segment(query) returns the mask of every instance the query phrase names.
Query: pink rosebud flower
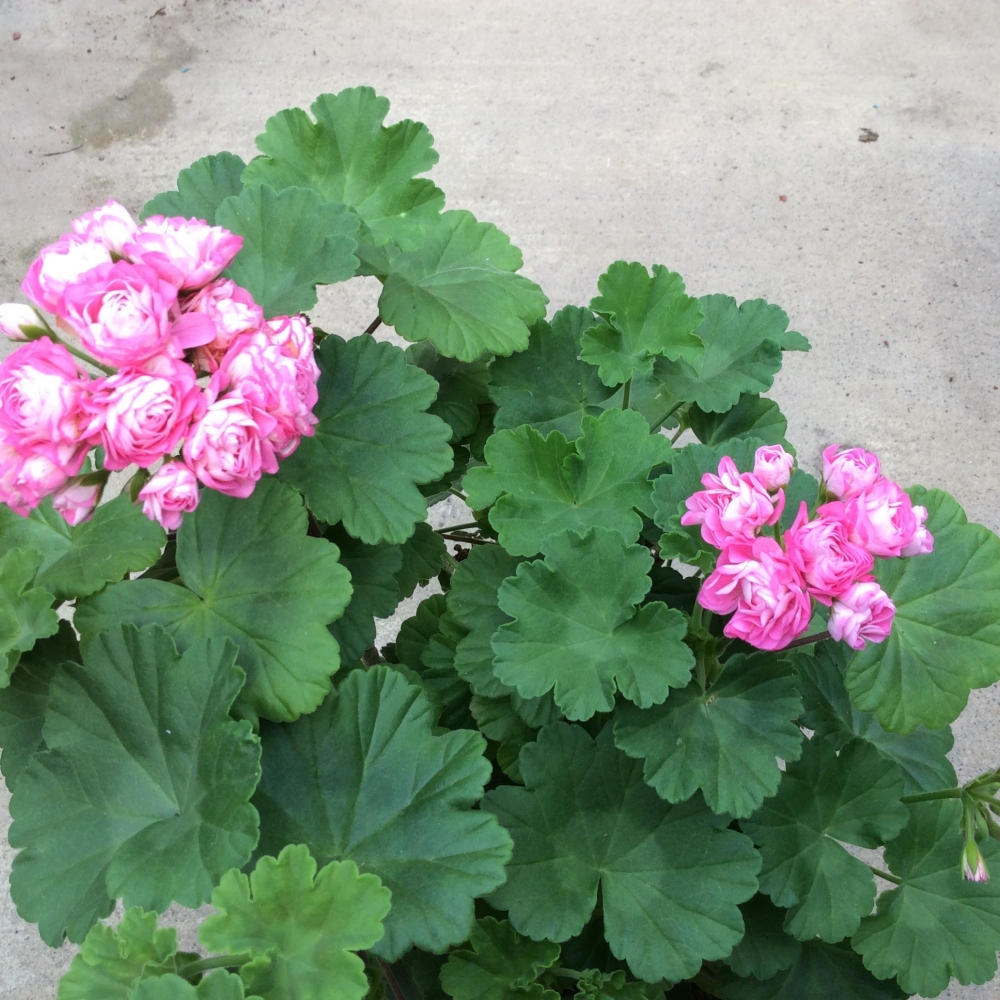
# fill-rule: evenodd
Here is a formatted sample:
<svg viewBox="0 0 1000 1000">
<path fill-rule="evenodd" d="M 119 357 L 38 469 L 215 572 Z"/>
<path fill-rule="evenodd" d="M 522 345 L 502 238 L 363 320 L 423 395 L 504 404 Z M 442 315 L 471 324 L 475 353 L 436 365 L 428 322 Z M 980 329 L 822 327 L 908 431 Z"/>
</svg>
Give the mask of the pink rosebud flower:
<svg viewBox="0 0 1000 1000">
<path fill-rule="evenodd" d="M 839 445 L 834 444 L 823 451 L 823 480 L 829 493 L 842 500 L 852 499 L 872 487 L 881 476 L 880 460 L 876 456 L 860 448 L 853 448 L 841 452 L 837 450 Z"/>
<path fill-rule="evenodd" d="M 123 248 L 132 238 L 138 227 L 128 210 L 112 198 L 103 205 L 83 215 L 72 223 L 72 232 L 92 242 L 99 243 L 118 256 L 124 256 Z"/>
<path fill-rule="evenodd" d="M 0 439 L 0 500 L 21 516 L 26 517 L 33 508 L 37 507 L 43 498 L 53 493 L 67 481 L 69 475 L 48 456 L 38 453 L 22 454 L 7 441 Z M 80 465 L 84 458 L 81 452 Z"/>
<path fill-rule="evenodd" d="M 199 369 L 209 373 L 214 373 L 233 340 L 241 334 L 257 330 L 263 322 L 263 311 L 255 302 L 248 291 L 230 280 L 218 280 L 207 285 L 183 303 L 182 308 L 185 314 L 203 314 L 213 322 L 213 339 L 196 350 L 194 357 Z"/>
<path fill-rule="evenodd" d="M 839 641 L 843 641 L 856 651 L 865 648 L 867 642 L 880 643 L 890 635 L 895 609 L 893 602 L 874 580 L 863 580 L 855 583 L 832 603 L 828 626 L 831 637 Z"/>
<path fill-rule="evenodd" d="M 785 551 L 803 577 L 810 593 L 823 603 L 829 605 L 832 599 L 843 593 L 857 580 L 868 576 L 873 569 L 874 557 L 866 549 L 850 540 L 852 523 L 842 502 L 831 502 L 820 507 L 814 520 L 808 520 L 807 504 L 803 502 L 794 523 L 784 536 Z"/>
<path fill-rule="evenodd" d="M 31 339 L 21 328 L 27 326 L 41 327 L 42 323 L 39 316 L 31 306 L 18 303 L 2 303 L 0 307 L 0 333 L 15 341 L 26 341 Z"/>
<path fill-rule="evenodd" d="M 852 528 L 852 540 L 863 546 L 874 555 L 884 558 L 900 556 L 904 548 L 911 544 L 918 527 L 909 496 L 894 482 L 881 476 L 875 484 L 863 493 L 847 502 L 846 513 Z"/>
<path fill-rule="evenodd" d="M 765 581 L 769 573 L 762 562 L 765 553 L 778 558 L 774 553 L 782 551 L 774 539 L 765 536 L 755 539 L 740 539 L 731 541 L 721 552 L 714 570 L 702 584 L 697 600 L 705 609 L 725 616 L 734 612 L 742 600 L 750 600 L 753 587 Z"/>
<path fill-rule="evenodd" d="M 772 497 L 763 483 L 752 473 L 739 473 L 731 457 L 725 455 L 720 462 L 718 476 L 707 472 L 702 478 L 702 483 L 707 489 L 695 493 L 686 500 L 687 511 L 681 518 L 681 524 L 686 526 L 700 524 L 702 537 L 709 544 L 720 549 L 736 539 L 753 537 L 764 525 L 772 525 L 779 520 L 784 507 L 785 495 L 780 489 L 776 497 Z"/>
<path fill-rule="evenodd" d="M 279 345 L 285 355 L 299 359 L 312 358 L 314 346 L 314 336 L 312 326 L 300 315 L 293 316 L 279 316 L 267 321 L 266 325 L 271 341 Z"/>
<path fill-rule="evenodd" d="M 198 289 L 214 279 L 231 263 L 242 246 L 243 238 L 221 227 L 211 226 L 200 220 L 177 217 L 151 216 L 139 228 L 130 242 L 123 247 L 125 255 L 134 261 L 154 268 L 163 280 L 182 290 Z"/>
<path fill-rule="evenodd" d="M 274 418 L 256 409 L 238 394 L 234 393 L 211 403 L 204 414 L 194 425 L 186 440 L 183 451 L 186 463 L 204 485 L 230 496 L 245 498 L 252 493 L 257 481 L 264 472 L 275 473 L 278 467 L 273 448 L 267 438 L 277 424 Z"/>
<path fill-rule="evenodd" d="M 790 454 L 780 445 L 772 445 L 759 448 L 755 454 L 755 462 L 753 473 L 768 490 L 775 491 L 788 485 L 795 460 L 794 456 Z"/>
<path fill-rule="evenodd" d="M 182 462 L 167 462 L 155 473 L 137 495 L 143 502 L 143 512 L 147 517 L 160 523 L 166 531 L 176 530 L 182 522 L 183 513 L 196 510 L 200 497 L 196 475 Z"/>
<path fill-rule="evenodd" d="M 149 373 L 128 367 L 101 381 L 88 404 L 91 419 L 87 436 L 103 445 L 106 453 L 105 469 L 120 470 L 134 463 L 145 468 L 174 451 L 186 436 L 193 422 L 202 416 L 207 406 L 205 395 L 197 384 L 194 369 L 185 363 L 173 361 L 173 370 L 163 373 Z"/>
<path fill-rule="evenodd" d="M 155 355 L 168 351 L 171 334 L 171 311 L 176 305 L 176 288 L 161 279 L 152 268 L 121 261 L 96 268 L 67 290 L 64 324 L 79 335 L 85 347 L 97 359 L 117 367 L 136 367 Z"/>
<path fill-rule="evenodd" d="M 86 476 L 69 480 L 53 494 L 52 506 L 71 527 L 89 519 L 101 496 L 104 486 L 104 481 L 86 482 L 92 477 Z"/>
<path fill-rule="evenodd" d="M 63 313 L 65 291 L 95 267 L 112 262 L 111 254 L 103 244 L 73 234 L 65 235 L 58 241 L 43 248 L 36 259 L 29 268 L 21 287 L 26 296 L 38 306 L 58 315 Z"/>
<path fill-rule="evenodd" d="M 933 537 L 925 526 L 925 522 L 928 516 L 928 510 L 922 506 L 914 505 L 912 510 L 917 526 L 909 543 L 902 548 L 900 555 L 906 557 L 931 553 L 933 551 L 934 541 Z"/>
<path fill-rule="evenodd" d="M 87 449 L 85 429 L 87 421 L 85 406 L 91 387 L 91 380 L 63 345 L 54 343 L 46 336 L 18 348 L 0 363 L 0 425 L 9 444 L 24 454 L 37 452 L 45 454 L 69 475 L 75 474 Z"/>
</svg>

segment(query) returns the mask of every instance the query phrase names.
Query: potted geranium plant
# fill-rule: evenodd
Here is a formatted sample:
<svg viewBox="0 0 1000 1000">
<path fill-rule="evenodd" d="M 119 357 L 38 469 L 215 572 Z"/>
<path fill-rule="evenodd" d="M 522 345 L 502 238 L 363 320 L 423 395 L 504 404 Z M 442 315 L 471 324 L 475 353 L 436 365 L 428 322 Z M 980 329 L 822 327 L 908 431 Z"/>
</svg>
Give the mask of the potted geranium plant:
<svg viewBox="0 0 1000 1000">
<path fill-rule="evenodd" d="M 29 268 L 22 302 L 0 306 L 0 329 L 21 344 L 0 365 L 0 766 L 12 791 L 13 901 L 49 944 L 80 943 L 59 1000 L 519 998 L 891 998 L 991 979 L 1000 942 L 1000 891 L 991 880 L 1000 772 L 958 787 L 946 753 L 970 690 L 1000 680 L 1000 541 L 937 488 L 903 490 L 867 450 L 829 445 L 820 482 L 801 469 L 769 390 L 785 351 L 809 349 L 778 306 L 717 295 L 694 298 L 666 266 L 615 261 L 600 278 L 590 307 L 567 306 L 546 320 L 547 301 L 504 234 L 465 211 L 444 211 L 444 194 L 423 175 L 437 160 L 428 129 L 412 120 L 384 126 L 389 102 L 360 87 L 272 117 L 249 164 L 226 152 L 197 161 L 134 219 L 114 201 L 85 214 Z M 312 328 L 315 287 L 371 274 L 384 286 L 372 326 L 348 340 Z M 199 929 L 204 954 L 178 953 L 176 934 L 156 921 L 168 904 L 215 907 Z M 441 582 L 389 644 L 377 649 L 375 622 L 432 579 Z M 468 504 L 464 521 L 434 529 L 427 507 L 451 495 Z M 384 322 L 412 345 L 406 351 L 370 335 Z M 104 498 L 114 472 L 127 476 L 117 496 Z M 127 910 L 118 924 L 103 923 L 120 899 Z"/>
</svg>

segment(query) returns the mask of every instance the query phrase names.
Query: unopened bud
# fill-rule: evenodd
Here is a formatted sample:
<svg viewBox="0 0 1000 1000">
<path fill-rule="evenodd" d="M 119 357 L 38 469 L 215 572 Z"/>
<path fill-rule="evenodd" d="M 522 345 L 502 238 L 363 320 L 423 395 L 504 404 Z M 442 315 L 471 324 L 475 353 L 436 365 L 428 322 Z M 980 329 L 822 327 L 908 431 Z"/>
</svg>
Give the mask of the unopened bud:
<svg viewBox="0 0 1000 1000">
<path fill-rule="evenodd" d="M 0 308 L 0 332 L 12 340 L 19 341 L 26 341 L 36 339 L 38 335 L 44 332 L 39 315 L 31 306 L 19 303 L 1 303 Z"/>
<path fill-rule="evenodd" d="M 969 838 L 966 843 L 963 853 L 963 875 L 966 880 L 976 882 L 985 882 L 989 880 L 989 874 L 982 856 L 974 839 Z"/>
</svg>

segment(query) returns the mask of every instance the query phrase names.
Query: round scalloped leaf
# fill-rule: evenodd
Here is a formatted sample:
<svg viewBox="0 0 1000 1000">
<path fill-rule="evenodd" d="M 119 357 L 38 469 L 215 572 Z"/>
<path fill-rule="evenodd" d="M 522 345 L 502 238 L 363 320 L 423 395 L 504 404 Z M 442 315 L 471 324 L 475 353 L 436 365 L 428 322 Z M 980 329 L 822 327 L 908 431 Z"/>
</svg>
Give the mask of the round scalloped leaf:
<svg viewBox="0 0 1000 1000">
<path fill-rule="evenodd" d="M 261 481 L 248 499 L 236 499 L 205 489 L 198 509 L 186 517 L 177 534 L 177 570 L 185 586 L 154 580 L 123 581 L 80 603 L 74 621 L 85 641 L 123 620 L 142 626 L 153 621 L 166 627 L 182 649 L 205 637 L 230 637 L 239 647 L 238 663 L 247 673 L 247 683 L 238 700 L 238 710 L 245 716 L 288 720 L 315 709 L 329 690 L 331 674 L 340 666 L 339 649 L 325 624 L 341 616 L 351 597 L 349 574 L 339 562 L 338 547 L 324 539 L 307 537 L 307 514 L 296 492 L 269 476 Z"/>
<path fill-rule="evenodd" d="M 409 363 L 416 365 L 433 377 L 439 386 L 437 398 L 428 411 L 444 420 L 452 429 L 451 443 L 456 443 L 466 438 L 475 431 L 480 421 L 480 405 L 488 402 L 487 387 L 491 379 L 492 369 L 483 359 L 470 363 L 466 363 L 441 355 L 431 343 L 425 341 L 411 346 L 405 352 Z"/>
<path fill-rule="evenodd" d="M 478 222 L 469 211 L 451 211 L 443 213 L 418 248 L 389 256 L 389 268 L 379 300 L 379 315 L 403 337 L 412 342 L 429 340 L 443 355 L 471 363 L 487 352 L 505 356 L 526 349 L 529 339 L 529 325 L 544 318 L 548 299 L 536 283 L 515 273 L 522 265 L 521 251 L 511 245 L 509 237 L 490 223 Z"/>
<path fill-rule="evenodd" d="M 412 946 L 439 952 L 466 939 L 473 923 L 473 899 L 491 891 L 505 879 L 504 866 L 510 855 L 510 838 L 491 815 L 473 809 L 492 770 L 484 756 L 485 740 L 476 732 L 461 729 L 434 736 L 432 708 L 424 692 L 387 665 L 350 673 L 319 710 L 289 725 L 262 725 L 263 773 L 254 802 L 262 815 L 261 852 L 275 851 L 288 842 L 305 843 L 319 860 L 347 858 L 380 877 L 393 894 L 393 907 L 386 921 L 386 935 L 373 950 L 392 961 Z"/>
<path fill-rule="evenodd" d="M 853 701 L 862 711 L 873 711 L 884 728 L 904 735 L 922 725 L 935 730 L 956 719 L 966 704 L 970 689 L 988 686 L 1000 679 L 1000 538 L 981 525 L 968 523 L 964 511 L 948 493 L 914 486 L 909 492 L 914 503 L 925 507 L 929 513 L 926 525 L 934 537 L 934 552 L 923 556 L 876 561 L 875 576 L 897 607 L 889 639 L 857 653 L 846 668 L 845 683 Z"/>
<path fill-rule="evenodd" d="M 725 957 L 745 932 L 738 905 L 754 895 L 759 858 L 747 837 L 725 828 L 727 823 L 696 799 L 671 807 L 643 782 L 639 765 L 614 748 L 611 726 L 605 726 L 595 742 L 582 727 L 558 723 L 541 730 L 537 742 L 525 746 L 519 759 L 526 787 L 505 786 L 489 791 L 483 800 L 483 809 L 496 814 L 515 839 L 506 883 L 490 896 L 490 904 L 507 911 L 516 931 L 536 940 L 565 941 L 582 931 L 601 893 L 605 933 L 613 954 L 626 962 L 635 975 L 649 982 L 676 981 L 695 975 L 703 961 Z"/>
<path fill-rule="evenodd" d="M 499 607 L 514 620 L 499 627 L 492 640 L 495 676 L 525 698 L 538 698 L 552 691 L 556 703 L 569 719 L 582 720 L 613 709 L 616 691 L 643 708 L 665 701 L 671 689 L 688 684 L 695 657 L 684 641 L 688 623 L 682 612 L 655 601 L 636 608 L 650 588 L 649 570 L 653 558 L 643 545 L 629 545 L 617 531 L 594 527 L 583 536 L 568 530 L 545 541 L 545 559 L 519 565 L 515 576 L 504 581 L 499 590 Z"/>
<path fill-rule="evenodd" d="M 437 383 L 420 368 L 407 364 L 403 350 L 365 335 L 346 341 L 331 334 L 322 343 L 318 357 L 321 372 L 318 403 L 314 410 L 319 421 L 313 437 L 304 438 L 296 452 L 282 463 L 279 477 L 302 491 L 311 510 L 322 520 L 332 524 L 341 521 L 349 534 L 371 545 L 385 540 L 395 544 L 404 543 L 427 513 L 426 501 L 416 486 L 444 475 L 452 467 L 451 428 L 441 419 L 425 412 L 436 398 Z"/>
<path fill-rule="evenodd" d="M 763 862 L 759 878 L 761 891 L 767 893 L 776 905 L 789 908 L 784 929 L 803 942 L 816 937 L 833 944 L 854 932 L 875 901 L 875 881 L 869 866 L 847 852 L 839 841 L 873 849 L 895 838 L 907 822 L 907 809 L 900 801 L 904 781 L 898 765 L 881 757 L 875 747 L 859 740 L 850 742 L 837 755 L 827 740 L 813 739 L 803 743 L 801 759 L 787 767 L 776 796 L 766 801 L 751 819 L 741 821 L 740 826 L 757 843 Z"/>
<path fill-rule="evenodd" d="M 582 532 L 594 526 L 615 529 L 629 541 L 638 539 L 642 524 L 641 514 L 653 514 L 649 470 L 670 458 L 670 444 L 662 435 L 650 434 L 646 420 L 636 411 L 607 410 L 598 418 L 583 416 L 581 437 L 572 443 L 558 430 L 545 437 L 528 425 L 496 433 L 488 441 L 484 452 L 487 464 L 470 469 L 464 480 L 469 505 L 477 510 L 491 505 L 489 523 L 498 531 L 500 544 L 513 555 L 536 556 L 546 539 L 566 529 Z"/>
<path fill-rule="evenodd" d="M 695 332 L 702 320 L 702 311 L 698 300 L 686 294 L 683 278 L 661 265 L 653 265 L 652 276 L 641 263 L 617 261 L 598 279 L 599 296 L 591 301 L 590 307 L 607 321 L 583 331 L 581 358 L 598 368 L 600 378 L 606 386 L 617 386 L 636 375 L 649 374 L 656 356 L 694 360 L 703 351 L 703 344 Z"/>
<path fill-rule="evenodd" d="M 129 995 L 127 1000 L 244 1000 L 244 987 L 240 976 L 221 970 L 210 973 L 195 985 L 177 975 L 172 974 L 140 981 Z M 265 1000 L 260 997 L 247 997 L 246 1000 Z M 267 1000 L 279 1000 L 275 997 Z"/>
<path fill-rule="evenodd" d="M 702 410 L 697 404 L 692 404 L 687 414 L 691 428 L 703 444 L 714 447 L 734 438 L 753 437 L 767 444 L 780 444 L 794 455 L 794 450 L 784 437 L 787 431 L 787 421 L 775 402 L 752 393 L 745 393 L 740 396 L 739 402 L 729 410 L 719 413 Z"/>
<path fill-rule="evenodd" d="M 16 548 L 7 551 L 0 558 L 0 689 L 7 687 L 22 654 L 32 648 L 38 640 L 54 635 L 59 627 L 59 619 L 53 607 L 54 597 L 48 590 L 33 584 L 42 561 L 42 555 L 33 549 Z"/>
<path fill-rule="evenodd" d="M 676 360 L 658 359 L 655 366 L 655 375 L 676 398 L 695 403 L 704 411 L 723 413 L 738 404 L 743 393 L 759 393 L 771 388 L 774 376 L 781 367 L 783 350 L 808 350 L 810 345 L 801 334 L 788 330 L 788 316 L 781 308 L 759 299 L 747 301 L 738 306 L 734 298 L 724 295 L 708 295 L 699 300 L 705 318 L 697 329 L 697 335 L 704 343 L 704 350 L 695 357 Z"/>
<path fill-rule="evenodd" d="M 384 932 L 383 922 L 390 909 L 390 892 L 373 873 L 361 874 L 353 860 L 331 861 L 317 872 L 317 863 L 304 845 L 287 845 L 277 857 L 261 857 L 249 877 L 237 871 L 229 871 L 212 894 L 212 904 L 216 911 L 201 923 L 198 940 L 211 952 L 249 953 L 253 959 L 241 972 L 249 990 L 268 1000 L 296 997 L 300 1000 L 360 1000 L 369 990 L 363 960 L 355 953 L 378 943 Z"/>
<path fill-rule="evenodd" d="M 724 961 L 736 975 L 764 980 L 770 979 L 780 972 L 791 968 L 799 958 L 803 945 L 796 939 L 785 933 L 783 926 L 786 911 L 775 906 L 765 894 L 759 893 L 740 907 L 746 930 L 743 938 Z"/>
<path fill-rule="evenodd" d="M 35 755 L 21 775 L 11 798 L 10 844 L 18 850 L 11 877 L 11 891 L 21 917 L 38 923 L 42 939 L 56 947 L 65 936 L 80 942 L 91 925 L 111 912 L 116 896 L 128 905 L 161 912 L 173 900 L 193 908 L 205 903 L 222 872 L 246 862 L 257 839 L 257 813 L 248 802 L 259 777 L 259 744 L 248 723 L 231 721 L 228 713 L 245 676 L 234 664 L 237 648 L 228 640 L 206 639 L 179 656 L 171 638 L 157 625 L 138 630 L 126 624 L 94 638 L 84 650 L 83 666 L 71 663 L 61 666 L 52 681 L 42 736 L 48 749 Z"/>
<path fill-rule="evenodd" d="M 442 570 L 447 553 L 447 548 L 441 535 L 424 521 L 416 523 L 414 532 L 400 547 L 402 561 L 400 569 L 395 573 L 399 594 L 399 600 L 404 600 L 412 595 L 417 586 L 424 586 Z"/>
<path fill-rule="evenodd" d="M 844 671 L 852 654 L 847 645 L 831 641 L 818 642 L 812 655 L 800 653 L 794 658 L 805 709 L 801 722 L 818 736 L 825 737 L 838 749 L 855 736 L 875 745 L 884 756 L 897 762 L 903 771 L 905 795 L 953 787 L 957 784 L 955 770 L 947 756 L 955 743 L 949 726 L 935 731 L 919 727 L 907 735 L 886 732 L 873 714 L 862 712 L 853 705 L 844 685 Z"/>
<path fill-rule="evenodd" d="M 751 815 L 767 797 L 776 794 L 782 775 L 777 759 L 789 762 L 799 759 L 803 734 L 795 723 L 803 709 L 791 667 L 773 655 L 736 655 L 727 660 L 722 676 L 705 692 L 696 681 L 671 695 L 663 704 L 643 709 L 624 703 L 617 708 L 614 725 L 616 745 L 631 757 L 645 760 L 644 779 L 662 797 L 674 803 L 690 798 L 699 787 L 714 812 L 739 818 Z"/>
<path fill-rule="evenodd" d="M 243 188 L 241 176 L 246 165 L 240 157 L 229 152 L 223 152 L 196 160 L 191 166 L 180 171 L 177 181 L 177 189 L 159 194 L 145 204 L 140 215 L 141 220 L 156 214 L 170 217 L 197 218 L 214 226 L 216 212 L 220 204 L 228 197 L 240 194 Z"/>
<path fill-rule="evenodd" d="M 978 884 L 962 878 L 960 862 L 964 844 L 959 828 L 963 807 L 954 799 L 909 805 L 910 821 L 899 837 L 885 848 L 884 863 L 904 883 L 880 895 L 876 913 L 865 918 L 851 942 L 869 970 L 881 978 L 896 976 L 904 990 L 927 997 L 937 997 L 954 977 L 962 985 L 986 983 L 996 974 L 1000 935 L 1000 884 L 995 880 Z M 988 866 L 1000 867 L 1000 845 L 991 839 L 979 845 Z"/>
</svg>

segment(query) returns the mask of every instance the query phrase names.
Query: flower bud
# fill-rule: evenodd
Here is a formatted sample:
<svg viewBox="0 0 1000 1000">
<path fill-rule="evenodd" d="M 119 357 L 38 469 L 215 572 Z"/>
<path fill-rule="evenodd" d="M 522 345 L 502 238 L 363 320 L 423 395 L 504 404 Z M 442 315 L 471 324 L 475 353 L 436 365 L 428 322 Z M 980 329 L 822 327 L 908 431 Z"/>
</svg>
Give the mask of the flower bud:
<svg viewBox="0 0 1000 1000">
<path fill-rule="evenodd" d="M 2 303 L 0 307 L 0 332 L 10 339 L 16 341 L 27 341 L 35 338 L 21 328 L 25 327 L 41 329 L 41 321 L 35 310 L 30 306 L 19 303 Z"/>
<path fill-rule="evenodd" d="M 974 839 L 968 838 L 963 853 L 963 875 L 966 880 L 976 882 L 985 882 L 989 880 L 989 874 L 984 860 Z"/>
</svg>

